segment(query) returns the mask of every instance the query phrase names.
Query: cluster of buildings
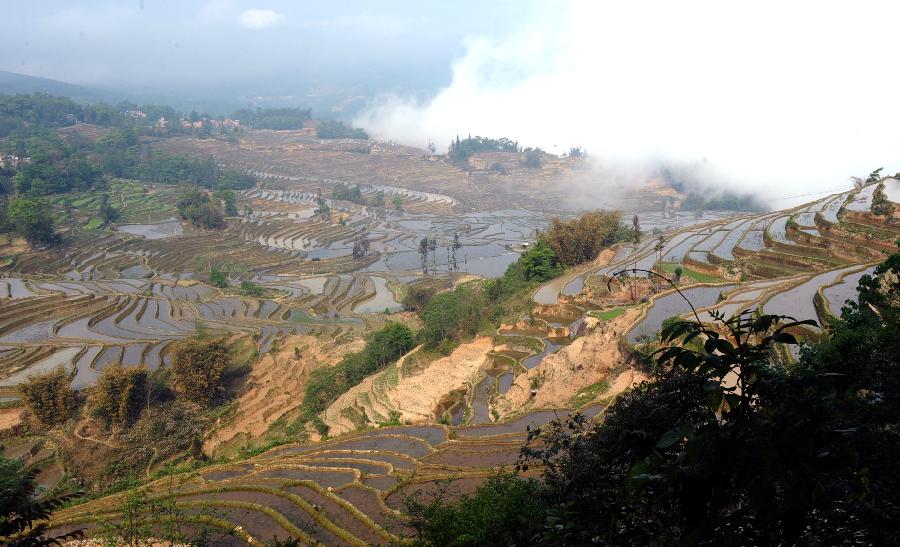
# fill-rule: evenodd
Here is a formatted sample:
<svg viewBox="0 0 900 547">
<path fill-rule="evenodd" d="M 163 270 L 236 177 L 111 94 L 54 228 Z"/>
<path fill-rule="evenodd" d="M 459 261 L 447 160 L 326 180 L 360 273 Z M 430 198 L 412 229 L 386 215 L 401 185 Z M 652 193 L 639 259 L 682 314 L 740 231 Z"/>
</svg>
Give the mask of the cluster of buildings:
<svg viewBox="0 0 900 547">
<path fill-rule="evenodd" d="M 31 157 L 21 157 L 14 155 L 0 155 L 0 168 L 16 168 L 22 165 L 31 163 Z"/>
<path fill-rule="evenodd" d="M 206 126 L 218 129 L 233 129 L 241 127 L 240 121 L 235 119 L 228 118 L 222 119 L 213 119 L 205 117 L 195 121 L 188 119 L 182 118 L 177 121 L 183 128 L 192 128 L 201 129 Z M 123 113 L 126 117 L 138 119 L 146 119 L 147 114 L 141 110 L 127 110 Z M 153 125 L 157 128 L 161 129 L 165 129 L 171 121 L 161 116 Z"/>
</svg>

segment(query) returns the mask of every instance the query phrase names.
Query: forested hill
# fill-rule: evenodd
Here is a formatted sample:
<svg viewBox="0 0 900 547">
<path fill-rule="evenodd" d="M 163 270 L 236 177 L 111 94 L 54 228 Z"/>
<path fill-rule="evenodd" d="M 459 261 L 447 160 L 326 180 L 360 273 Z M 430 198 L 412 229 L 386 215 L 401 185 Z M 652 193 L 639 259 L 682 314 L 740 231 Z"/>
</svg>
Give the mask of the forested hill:
<svg viewBox="0 0 900 547">
<path fill-rule="evenodd" d="M 76 85 L 56 80 L 0 70 L 0 94 L 29 94 L 37 92 L 69 97 L 77 101 L 105 101 L 116 102 L 122 99 L 115 94 L 104 90 Z"/>
</svg>

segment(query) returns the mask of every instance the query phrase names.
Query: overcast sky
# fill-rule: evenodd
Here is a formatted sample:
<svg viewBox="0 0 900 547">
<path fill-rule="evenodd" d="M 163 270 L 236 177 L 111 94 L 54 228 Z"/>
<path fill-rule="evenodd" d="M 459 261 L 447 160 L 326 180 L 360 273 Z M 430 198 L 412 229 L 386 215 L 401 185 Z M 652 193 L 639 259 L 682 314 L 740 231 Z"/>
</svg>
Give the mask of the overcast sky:
<svg viewBox="0 0 900 547">
<path fill-rule="evenodd" d="M 354 121 L 379 137 L 424 147 L 430 138 L 442 149 L 456 133 L 505 136 L 559 153 L 571 146 L 584 146 L 597 161 L 616 168 L 663 163 L 691 168 L 709 182 L 786 197 L 841 188 L 849 175 L 862 175 L 881 165 L 890 173 L 900 170 L 900 73 L 897 69 L 900 3 L 885 1 L 631 1 L 377 1 L 299 2 L 177 1 L 85 2 L 7 1 L 0 24 L 0 69 L 93 85 L 173 91 L 210 97 L 258 95 L 363 95 Z"/>
<path fill-rule="evenodd" d="M 156 89 L 206 89 L 227 84 L 279 93 L 310 84 L 325 86 L 374 81 L 379 89 L 385 79 L 395 87 L 433 88 L 450 80 L 452 59 L 463 52 L 462 39 L 469 34 L 503 35 L 533 13 L 527 1 L 485 3 L 473 0 L 447 2 L 342 0 L 338 2 L 289 1 L 244 2 L 233 0 L 30 1 L 18 0 L 4 3 L 0 26 L 0 69 L 82 84 L 111 87 L 140 86 Z"/>
</svg>

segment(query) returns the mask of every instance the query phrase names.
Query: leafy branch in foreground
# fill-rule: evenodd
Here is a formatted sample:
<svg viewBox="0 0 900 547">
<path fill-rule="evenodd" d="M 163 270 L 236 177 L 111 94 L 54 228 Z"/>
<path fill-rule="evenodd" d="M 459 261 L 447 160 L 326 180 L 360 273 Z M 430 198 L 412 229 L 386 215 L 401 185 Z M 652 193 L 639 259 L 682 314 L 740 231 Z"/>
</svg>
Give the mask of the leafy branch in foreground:
<svg viewBox="0 0 900 547">
<path fill-rule="evenodd" d="M 26 472 L 22 471 L 23 463 L 19 460 L 11 460 L 0 457 L 0 544 L 21 547 L 62 544 L 69 539 L 79 539 L 84 535 L 80 529 L 56 536 L 48 536 L 46 521 L 55 510 L 79 494 L 74 494 L 37 500 L 38 488 L 36 478 L 39 472 L 37 469 Z"/>
</svg>

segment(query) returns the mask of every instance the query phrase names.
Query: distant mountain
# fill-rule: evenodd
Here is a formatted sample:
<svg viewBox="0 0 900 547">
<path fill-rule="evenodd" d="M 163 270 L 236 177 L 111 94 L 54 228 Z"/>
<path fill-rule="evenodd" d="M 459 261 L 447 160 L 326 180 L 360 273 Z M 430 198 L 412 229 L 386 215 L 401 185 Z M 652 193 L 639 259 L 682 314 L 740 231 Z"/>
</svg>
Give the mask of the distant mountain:
<svg viewBox="0 0 900 547">
<path fill-rule="evenodd" d="M 76 85 L 46 78 L 32 76 L 0 70 L 0 94 L 26 94 L 39 92 L 68 97 L 76 101 L 95 102 L 99 101 L 116 102 L 122 99 L 116 94 L 103 90 Z"/>
</svg>

